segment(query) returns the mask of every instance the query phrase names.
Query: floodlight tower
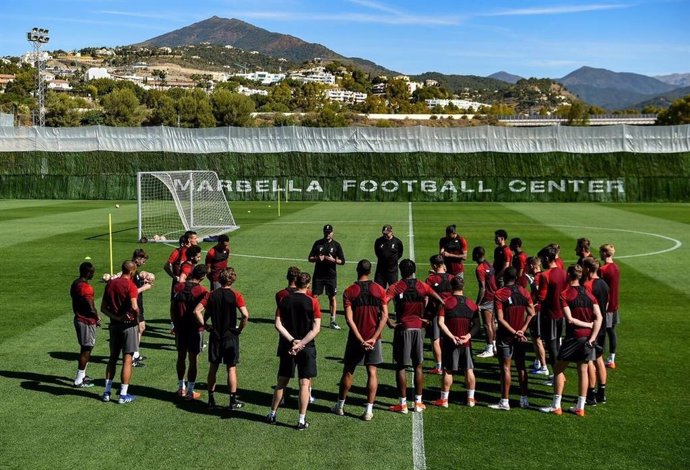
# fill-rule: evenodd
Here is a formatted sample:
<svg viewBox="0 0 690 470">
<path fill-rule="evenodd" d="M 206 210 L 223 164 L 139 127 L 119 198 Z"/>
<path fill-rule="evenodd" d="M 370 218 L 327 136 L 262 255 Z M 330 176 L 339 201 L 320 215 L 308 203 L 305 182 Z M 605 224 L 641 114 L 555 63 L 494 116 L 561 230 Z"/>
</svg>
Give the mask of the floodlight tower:
<svg viewBox="0 0 690 470">
<path fill-rule="evenodd" d="M 41 128 L 45 126 L 45 82 L 44 77 L 45 63 L 42 58 L 41 51 L 42 45 L 49 42 L 48 30 L 41 28 L 34 28 L 29 32 L 27 34 L 27 40 L 32 43 L 35 62 L 35 66 L 37 70 L 37 85 L 36 96 L 38 111 L 38 124 Z"/>
</svg>

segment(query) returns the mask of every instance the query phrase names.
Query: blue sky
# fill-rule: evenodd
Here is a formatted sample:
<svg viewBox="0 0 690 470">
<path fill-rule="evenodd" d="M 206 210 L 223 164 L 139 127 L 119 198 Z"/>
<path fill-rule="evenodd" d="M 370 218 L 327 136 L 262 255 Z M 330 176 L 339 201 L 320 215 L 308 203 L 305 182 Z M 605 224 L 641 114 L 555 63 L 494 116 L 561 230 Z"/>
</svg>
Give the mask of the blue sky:
<svg viewBox="0 0 690 470">
<path fill-rule="evenodd" d="M 390 69 L 409 74 L 431 71 L 485 76 L 501 70 L 527 77 L 561 77 L 584 65 L 617 71 L 654 75 L 690 72 L 690 0 L 526 0 L 522 1 L 496 0 L 477 1 L 453 0 L 418 1 L 368 0 L 212 0 L 208 1 L 146 0 L 34 0 L 4 2 L 0 14 L 0 56 L 21 54 L 29 49 L 25 34 L 33 27 L 49 28 L 51 40 L 47 49 L 76 49 L 89 46 L 112 46 L 136 43 L 214 16 L 240 19 L 270 31 L 294 35 L 306 41 L 320 43 L 345 56 L 366 58 Z"/>
</svg>

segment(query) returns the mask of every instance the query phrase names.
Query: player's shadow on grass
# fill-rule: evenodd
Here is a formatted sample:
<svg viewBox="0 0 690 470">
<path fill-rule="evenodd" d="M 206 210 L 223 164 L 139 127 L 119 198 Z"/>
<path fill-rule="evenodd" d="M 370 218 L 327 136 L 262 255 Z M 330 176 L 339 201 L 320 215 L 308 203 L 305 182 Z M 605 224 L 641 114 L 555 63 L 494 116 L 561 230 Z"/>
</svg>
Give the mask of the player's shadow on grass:
<svg viewBox="0 0 690 470">
<path fill-rule="evenodd" d="M 275 319 L 273 318 L 262 318 L 250 317 L 249 319 L 249 323 L 262 324 L 267 324 L 274 325 L 275 323 Z"/>
<path fill-rule="evenodd" d="M 79 359 L 80 354 L 78 352 L 52 351 L 48 353 L 51 358 L 76 363 Z M 108 356 L 91 355 L 89 362 L 89 364 L 107 364 L 108 360 Z"/>
</svg>

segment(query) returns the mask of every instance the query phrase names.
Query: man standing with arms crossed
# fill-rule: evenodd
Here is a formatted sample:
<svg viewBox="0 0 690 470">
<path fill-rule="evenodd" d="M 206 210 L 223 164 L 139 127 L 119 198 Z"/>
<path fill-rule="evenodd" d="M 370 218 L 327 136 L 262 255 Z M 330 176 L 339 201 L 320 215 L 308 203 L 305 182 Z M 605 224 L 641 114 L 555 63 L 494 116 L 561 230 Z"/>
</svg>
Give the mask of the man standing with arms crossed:
<svg viewBox="0 0 690 470">
<path fill-rule="evenodd" d="M 370 421 L 373 417 L 373 407 L 375 400 L 378 386 L 377 365 L 383 362 L 382 354 L 381 333 L 388 320 L 388 316 L 385 290 L 378 284 L 368 279 L 371 272 L 371 263 L 365 259 L 358 262 L 357 269 L 358 280 L 344 291 L 343 298 L 346 320 L 350 329 L 344 355 L 344 365 L 339 390 L 338 400 L 332 411 L 341 417 L 344 413 L 344 404 L 352 384 L 354 371 L 357 365 L 364 364 L 367 369 L 367 403 L 361 418 L 365 421 Z"/>
<path fill-rule="evenodd" d="M 91 262 L 82 262 L 79 268 L 80 276 L 71 284 L 70 293 L 74 315 L 74 324 L 80 348 L 77 373 L 73 385 L 79 388 L 87 388 L 95 386 L 86 376 L 86 368 L 90 360 L 91 352 L 95 345 L 96 335 L 96 328 L 100 326 L 101 322 L 94 303 L 94 288 L 88 283 L 94 276 L 95 269 Z"/>
<path fill-rule="evenodd" d="M 321 313 L 319 303 L 317 299 L 308 295 L 307 290 L 311 282 L 311 276 L 307 273 L 301 272 L 296 281 L 296 291 L 283 299 L 276 312 L 275 327 L 279 334 L 278 355 L 280 359 L 277 382 L 273 396 L 271 409 L 265 419 L 268 424 L 276 424 L 276 414 L 283 397 L 284 390 L 297 369 L 299 380 L 299 417 L 296 429 L 302 431 L 310 427 L 306 419 L 306 413 L 309 402 L 309 388 L 311 384 L 311 379 L 317 375 L 316 350 L 314 339 L 320 331 L 321 319 Z"/>
<path fill-rule="evenodd" d="M 122 275 L 118 278 L 111 280 L 106 286 L 101 305 L 101 312 L 108 316 L 111 321 L 109 326 L 110 338 L 110 357 L 106 368 L 105 389 L 101 401 L 110 402 L 113 378 L 116 372 L 116 365 L 121 352 L 123 362 L 121 374 L 121 386 L 118 404 L 124 404 L 132 402 L 135 398 L 128 390 L 131 375 L 133 354 L 137 347 L 139 310 L 137 302 L 138 292 L 136 287 L 131 278 L 136 272 L 136 264 L 130 260 L 122 263 Z"/>
<path fill-rule="evenodd" d="M 377 258 L 377 262 L 374 280 L 384 289 L 398 281 L 398 262 L 404 254 L 404 249 L 402 241 L 394 236 L 392 226 L 387 224 L 382 227 L 382 236 L 377 239 L 374 243 L 374 250 Z"/>
<path fill-rule="evenodd" d="M 316 298 L 325 291 L 329 299 L 330 321 L 330 328 L 337 330 L 342 328 L 336 323 L 337 293 L 337 275 L 336 266 L 345 264 L 345 259 L 343 251 L 340 244 L 333 239 L 333 226 L 327 223 L 323 228 L 324 237 L 314 242 L 312 248 L 308 257 L 308 261 L 315 264 L 312 289 L 313 294 Z"/>
</svg>

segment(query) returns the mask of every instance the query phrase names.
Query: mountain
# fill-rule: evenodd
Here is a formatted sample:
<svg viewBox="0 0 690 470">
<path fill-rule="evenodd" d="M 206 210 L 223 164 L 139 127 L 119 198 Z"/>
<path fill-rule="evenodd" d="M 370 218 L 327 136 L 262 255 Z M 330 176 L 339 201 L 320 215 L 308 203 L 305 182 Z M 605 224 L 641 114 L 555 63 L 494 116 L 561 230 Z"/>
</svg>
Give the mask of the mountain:
<svg viewBox="0 0 690 470">
<path fill-rule="evenodd" d="M 588 67 L 582 67 L 577 70 L 556 81 L 564 85 L 586 103 L 593 104 L 611 110 L 623 109 L 631 106 L 660 94 L 668 92 L 678 87 L 661 81 L 655 78 L 633 73 L 618 73 L 603 69 Z"/>
<path fill-rule="evenodd" d="M 653 106 L 663 108 L 667 108 L 674 101 L 683 97 L 690 95 L 690 85 L 683 88 L 678 88 L 666 93 L 654 97 L 638 103 L 633 106 L 633 108 L 642 109 L 648 106 Z"/>
<path fill-rule="evenodd" d="M 655 76 L 655 78 L 665 83 L 678 86 L 685 87 L 690 86 L 690 73 L 676 73 L 667 75 L 659 76 Z"/>
<path fill-rule="evenodd" d="M 213 16 L 213 17 L 168 33 L 155 37 L 134 45 L 145 47 L 175 47 L 205 43 L 217 45 L 229 45 L 247 51 L 256 51 L 273 57 L 282 58 L 299 63 L 312 60 L 316 58 L 338 60 L 344 63 L 355 65 L 359 68 L 375 75 L 394 75 L 398 73 L 380 66 L 370 61 L 357 58 L 347 58 L 331 50 L 320 44 L 306 42 L 294 36 L 271 32 L 237 19 L 229 19 Z"/>
<path fill-rule="evenodd" d="M 507 83 L 514 84 L 525 77 L 514 75 L 504 71 L 500 71 L 495 73 L 488 76 L 487 78 L 490 78 L 503 81 Z"/>
</svg>

